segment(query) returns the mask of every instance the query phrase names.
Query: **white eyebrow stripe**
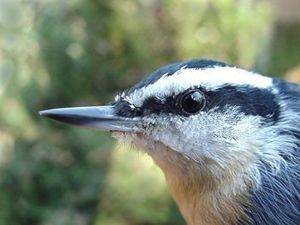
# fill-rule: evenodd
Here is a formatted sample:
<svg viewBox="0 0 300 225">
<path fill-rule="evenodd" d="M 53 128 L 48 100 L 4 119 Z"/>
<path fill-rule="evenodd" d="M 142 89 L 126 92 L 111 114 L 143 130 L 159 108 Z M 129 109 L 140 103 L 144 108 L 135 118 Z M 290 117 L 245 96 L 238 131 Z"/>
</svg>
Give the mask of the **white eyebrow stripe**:
<svg viewBox="0 0 300 225">
<path fill-rule="evenodd" d="M 259 88 L 268 88 L 272 86 L 272 78 L 267 77 L 251 72 L 239 68 L 231 67 L 215 67 L 211 68 L 202 69 L 186 68 L 182 68 L 172 75 L 162 77 L 154 83 L 142 88 L 138 89 L 133 92 L 128 96 L 126 96 L 126 100 L 138 107 L 142 106 L 144 100 L 152 96 L 156 96 L 162 98 L 172 95 L 178 94 L 191 87 L 196 86 L 203 86 L 207 90 L 214 90 L 223 86 L 226 84 L 230 85 L 247 85 Z"/>
</svg>

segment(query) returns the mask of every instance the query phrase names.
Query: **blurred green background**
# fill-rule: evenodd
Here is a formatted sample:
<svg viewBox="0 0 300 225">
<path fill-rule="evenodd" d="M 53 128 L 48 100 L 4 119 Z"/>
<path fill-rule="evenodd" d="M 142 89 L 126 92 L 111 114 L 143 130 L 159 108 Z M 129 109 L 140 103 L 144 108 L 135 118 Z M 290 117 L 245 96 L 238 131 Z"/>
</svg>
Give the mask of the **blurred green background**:
<svg viewBox="0 0 300 225">
<path fill-rule="evenodd" d="M 264 0 L 180 0 L 110 0 L 0 0 L 0 204 L 0 225 L 151 225 L 180 225 L 184 223 L 176 206 L 168 193 L 161 171 L 156 167 L 148 156 L 116 144 L 109 134 L 83 130 L 58 124 L 37 115 L 39 110 L 57 107 L 99 105 L 111 100 L 116 93 L 129 87 L 153 70 L 170 62 L 201 57 L 218 59 L 267 74 L 276 75 L 285 75 L 292 80 L 300 80 L 300 5 L 298 0 Z"/>
</svg>

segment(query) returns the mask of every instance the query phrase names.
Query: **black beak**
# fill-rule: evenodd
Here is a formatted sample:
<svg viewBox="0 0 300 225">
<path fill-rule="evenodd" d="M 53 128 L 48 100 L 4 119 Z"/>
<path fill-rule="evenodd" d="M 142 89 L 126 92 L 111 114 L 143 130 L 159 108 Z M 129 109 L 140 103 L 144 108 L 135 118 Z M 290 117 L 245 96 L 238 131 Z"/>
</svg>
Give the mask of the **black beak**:
<svg viewBox="0 0 300 225">
<path fill-rule="evenodd" d="M 63 108 L 51 109 L 38 112 L 41 115 L 60 122 L 71 125 L 105 131 L 133 132 L 137 133 L 139 130 L 138 126 L 140 119 L 138 118 L 131 118 L 121 117 L 115 114 L 115 106 L 92 106 L 88 107 L 83 107 Z"/>
</svg>

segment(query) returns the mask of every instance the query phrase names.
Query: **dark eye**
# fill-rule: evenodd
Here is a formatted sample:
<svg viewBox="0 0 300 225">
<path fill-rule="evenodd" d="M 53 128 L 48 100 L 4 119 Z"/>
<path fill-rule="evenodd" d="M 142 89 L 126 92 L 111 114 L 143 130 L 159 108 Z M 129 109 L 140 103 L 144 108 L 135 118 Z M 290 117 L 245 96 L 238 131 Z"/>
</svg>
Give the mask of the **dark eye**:
<svg viewBox="0 0 300 225">
<path fill-rule="evenodd" d="M 205 107 L 205 103 L 206 104 L 204 95 L 200 90 L 196 89 L 192 89 L 187 91 L 178 97 L 177 104 L 185 113 L 192 114 L 193 114 L 201 110 Z"/>
</svg>

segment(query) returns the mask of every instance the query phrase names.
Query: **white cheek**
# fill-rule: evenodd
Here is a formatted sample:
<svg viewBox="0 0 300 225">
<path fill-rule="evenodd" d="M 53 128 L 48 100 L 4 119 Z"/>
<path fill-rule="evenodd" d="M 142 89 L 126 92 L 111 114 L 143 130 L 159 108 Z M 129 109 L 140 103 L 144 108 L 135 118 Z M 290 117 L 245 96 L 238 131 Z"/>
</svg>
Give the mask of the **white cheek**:
<svg viewBox="0 0 300 225">
<path fill-rule="evenodd" d="M 203 136 L 203 133 L 199 132 L 197 128 L 194 123 L 198 118 L 190 118 L 188 119 L 177 116 L 172 115 L 172 116 L 156 118 L 155 126 L 147 130 L 147 136 L 154 140 L 162 143 L 173 150 L 182 153 L 186 155 L 191 155 L 194 150 L 199 148 L 197 140 L 200 136 Z M 146 121 L 152 123 L 150 118 Z"/>
<path fill-rule="evenodd" d="M 187 118 L 183 118 L 179 116 L 172 116 L 156 118 L 156 126 L 154 126 L 147 131 L 147 136 L 148 136 L 155 141 L 158 141 L 175 151 L 182 153 L 190 158 L 198 161 L 205 157 L 215 159 L 219 157 L 229 157 L 244 148 L 246 152 L 247 144 L 253 139 L 253 135 L 260 123 L 260 118 L 254 117 L 237 118 L 236 111 L 231 109 L 231 113 L 226 114 L 217 112 L 203 113 L 193 116 Z"/>
</svg>

